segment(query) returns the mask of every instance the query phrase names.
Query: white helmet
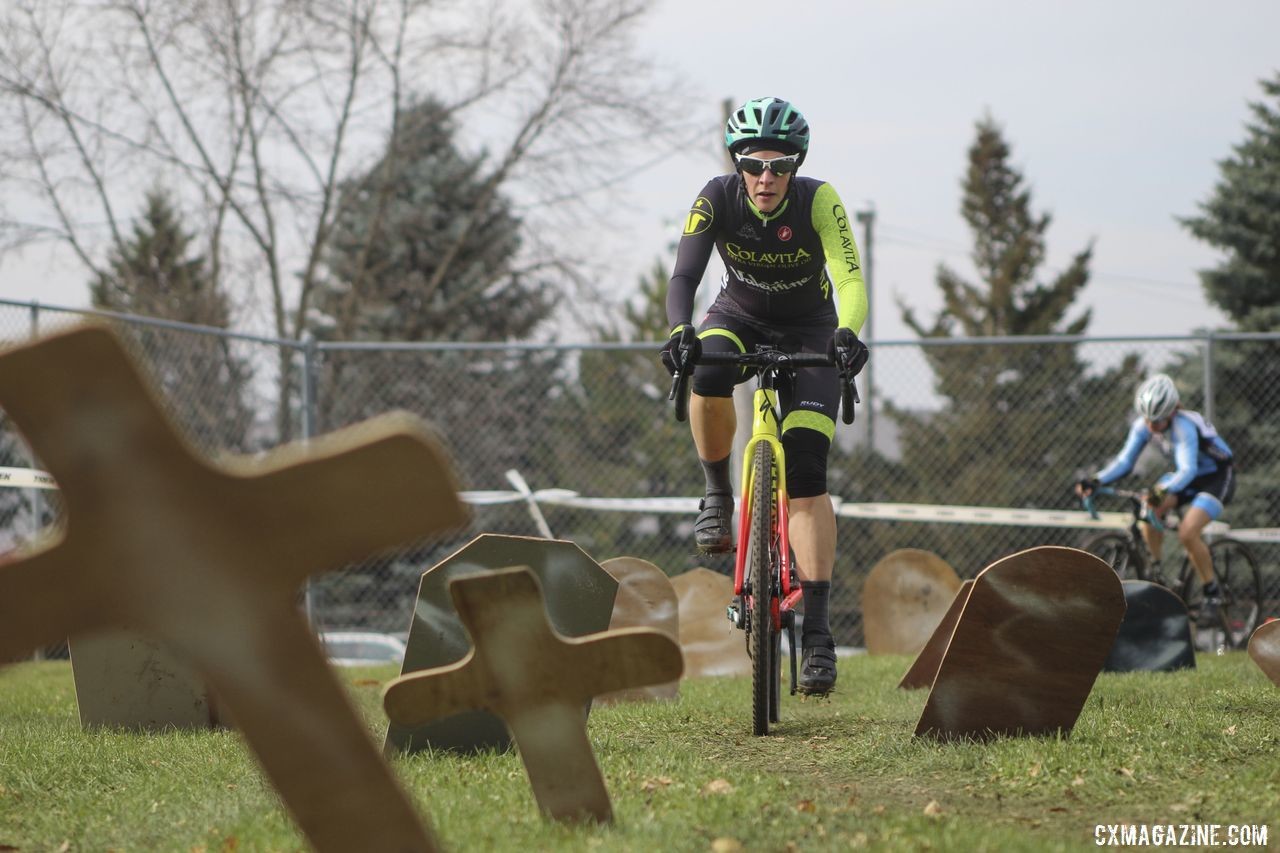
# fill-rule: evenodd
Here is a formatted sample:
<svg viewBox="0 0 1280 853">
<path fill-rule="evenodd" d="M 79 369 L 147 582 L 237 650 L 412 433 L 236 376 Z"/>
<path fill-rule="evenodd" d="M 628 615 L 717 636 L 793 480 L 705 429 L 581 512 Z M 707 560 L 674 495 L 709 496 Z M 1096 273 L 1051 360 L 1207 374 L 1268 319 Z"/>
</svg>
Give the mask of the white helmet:
<svg viewBox="0 0 1280 853">
<path fill-rule="evenodd" d="M 1134 404 L 1137 412 L 1144 418 L 1150 421 L 1159 421 L 1172 415 L 1179 402 L 1179 394 L 1173 381 L 1167 374 L 1161 373 L 1149 378 L 1140 385 L 1136 391 Z"/>
</svg>

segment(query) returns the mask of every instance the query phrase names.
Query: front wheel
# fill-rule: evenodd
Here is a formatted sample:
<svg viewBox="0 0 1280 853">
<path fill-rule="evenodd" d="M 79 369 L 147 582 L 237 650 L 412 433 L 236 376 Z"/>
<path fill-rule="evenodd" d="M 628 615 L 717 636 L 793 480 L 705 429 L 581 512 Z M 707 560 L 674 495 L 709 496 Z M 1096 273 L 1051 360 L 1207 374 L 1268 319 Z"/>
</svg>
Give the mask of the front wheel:
<svg viewBox="0 0 1280 853">
<path fill-rule="evenodd" d="M 1252 552 L 1239 540 L 1222 538 L 1208 545 L 1219 590 L 1220 605 L 1207 611 L 1204 605 L 1203 586 L 1189 559 L 1184 559 L 1182 596 L 1190 612 L 1195 616 L 1197 628 L 1197 646 L 1205 650 L 1216 651 L 1245 648 L 1258 621 L 1262 591 L 1260 572 Z"/>
<path fill-rule="evenodd" d="M 1097 556 L 1113 568 L 1121 580 L 1145 580 L 1147 572 L 1142 560 L 1136 551 L 1134 543 L 1128 535 L 1120 533 L 1104 533 L 1088 539 L 1081 548 Z"/>
<path fill-rule="evenodd" d="M 779 576 L 774 560 L 774 521 L 776 517 L 773 446 L 762 440 L 756 444 L 753 458 L 751 506 L 747 563 L 752 595 L 749 648 L 753 664 L 753 731 L 756 736 L 767 735 L 778 686 L 779 671 L 771 606 Z"/>
</svg>

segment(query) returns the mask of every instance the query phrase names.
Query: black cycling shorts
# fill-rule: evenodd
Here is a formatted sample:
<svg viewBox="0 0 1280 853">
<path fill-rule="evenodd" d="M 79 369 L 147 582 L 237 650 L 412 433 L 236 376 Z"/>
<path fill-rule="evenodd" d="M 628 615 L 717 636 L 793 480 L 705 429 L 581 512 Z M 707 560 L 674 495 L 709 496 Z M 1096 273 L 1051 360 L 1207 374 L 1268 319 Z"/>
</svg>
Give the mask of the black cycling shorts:
<svg viewBox="0 0 1280 853">
<path fill-rule="evenodd" d="M 796 369 L 793 382 L 780 379 L 777 387 L 783 420 L 782 438 L 785 453 L 788 494 L 792 497 L 813 497 L 827 493 L 827 457 L 834 432 L 840 397 L 839 379 L 836 367 L 804 367 Z M 710 312 L 703 320 L 699 333 L 703 352 L 750 352 L 760 345 L 769 345 L 786 351 L 826 354 L 834 328 L 818 326 L 788 327 L 763 325 L 739 316 Z M 754 376 L 754 369 L 719 364 L 696 366 L 692 386 L 694 393 L 704 397 L 732 397 L 734 386 Z"/>
</svg>

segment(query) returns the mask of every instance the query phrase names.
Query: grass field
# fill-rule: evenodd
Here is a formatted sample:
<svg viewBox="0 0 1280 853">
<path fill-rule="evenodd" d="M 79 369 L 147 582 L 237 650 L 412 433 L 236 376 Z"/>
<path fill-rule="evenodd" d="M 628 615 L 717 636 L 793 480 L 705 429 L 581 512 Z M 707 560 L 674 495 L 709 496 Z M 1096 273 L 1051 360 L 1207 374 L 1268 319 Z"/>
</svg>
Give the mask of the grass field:
<svg viewBox="0 0 1280 853">
<path fill-rule="evenodd" d="M 1220 843 L 1241 838 L 1234 825 L 1246 825 L 1254 845 L 1280 850 L 1280 693 L 1242 652 L 1202 658 L 1193 672 L 1101 675 L 1070 737 L 1006 738 L 990 743 L 941 744 L 911 736 L 927 695 L 894 688 L 910 659 L 862 656 L 843 660 L 838 694 L 824 702 L 785 697 L 776 737 L 750 736 L 749 682 L 737 678 L 683 682 L 679 701 L 595 709 L 589 731 L 614 804 L 615 825 L 572 828 L 540 818 L 519 758 L 512 753 L 465 757 L 421 754 L 396 760 L 393 767 L 446 848 L 453 850 L 1026 850 L 1097 850 L 1096 825 L 1131 824 L 1146 828 L 1217 823 Z M 155 735 L 80 730 L 68 663 L 19 664 L 0 670 L 0 851 L 296 850 L 306 848 L 236 734 L 228 732 L 173 732 Z M 377 742 L 382 738 L 381 685 L 398 673 L 389 667 L 340 673 Z"/>
</svg>

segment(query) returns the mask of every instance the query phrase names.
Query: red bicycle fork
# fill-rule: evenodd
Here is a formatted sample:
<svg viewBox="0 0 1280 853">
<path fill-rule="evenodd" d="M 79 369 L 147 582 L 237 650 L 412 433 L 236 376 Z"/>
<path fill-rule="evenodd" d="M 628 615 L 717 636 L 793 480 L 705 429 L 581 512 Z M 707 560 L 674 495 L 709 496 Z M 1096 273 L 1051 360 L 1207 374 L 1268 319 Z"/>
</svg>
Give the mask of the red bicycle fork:
<svg viewBox="0 0 1280 853">
<path fill-rule="evenodd" d="M 781 595 L 772 599 L 770 608 L 774 630 L 782 630 L 782 614 L 795 608 L 802 597 L 802 590 L 792 583 L 791 553 L 789 543 L 789 502 L 785 494 L 781 494 L 771 531 L 771 540 L 778 543 Z M 743 596 L 750 535 L 750 524 L 742 523 L 752 515 L 752 497 L 749 493 L 743 497 L 743 505 L 739 514 L 740 522 L 734 572 L 734 595 Z M 744 597 L 744 604 L 749 605 L 755 591 L 753 586 L 752 596 Z"/>
</svg>

